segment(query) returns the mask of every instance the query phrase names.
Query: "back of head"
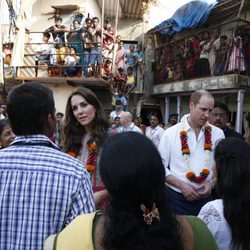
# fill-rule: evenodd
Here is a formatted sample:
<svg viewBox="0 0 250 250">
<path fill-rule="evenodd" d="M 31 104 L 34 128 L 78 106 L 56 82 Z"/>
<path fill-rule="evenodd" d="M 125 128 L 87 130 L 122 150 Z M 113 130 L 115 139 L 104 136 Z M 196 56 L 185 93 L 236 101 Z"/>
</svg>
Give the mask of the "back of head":
<svg viewBox="0 0 250 250">
<path fill-rule="evenodd" d="M 139 207 L 141 203 L 145 203 L 145 205 L 155 202 L 154 197 L 156 190 L 164 184 L 165 171 L 161 161 L 161 158 L 157 150 L 147 138 L 135 132 L 131 132 L 129 133 L 122 133 L 116 136 L 112 137 L 104 143 L 100 158 L 100 163 L 101 174 L 106 187 L 114 199 L 124 199 L 129 200 L 137 206 Z"/>
<path fill-rule="evenodd" d="M 7 109 L 8 117 L 10 121 L 13 132 L 17 135 L 23 135 L 44 134 L 44 126 L 49 114 L 51 114 L 54 118 L 55 108 L 54 99 L 52 91 L 47 87 L 39 83 L 35 82 L 31 82 L 22 84 L 12 89 L 8 97 L 7 104 Z"/>
<path fill-rule="evenodd" d="M 151 141 L 141 134 L 133 132 L 119 134 L 109 138 L 104 144 L 99 160 L 99 166 L 104 184 L 112 198 L 110 207 L 108 211 L 108 218 L 105 229 L 104 243 L 107 249 L 179 249 L 180 244 L 177 239 L 177 231 L 175 221 L 166 203 L 165 196 L 165 171 L 158 151 Z M 151 211 L 154 203 L 158 209 L 160 216 L 160 220 L 154 219 L 151 225 L 146 225 L 140 205 L 143 204 Z"/>
<path fill-rule="evenodd" d="M 250 207 L 250 148 L 248 144 L 239 138 L 229 137 L 228 138 L 221 140 L 216 147 L 214 156 L 215 158 L 218 180 L 218 190 L 220 195 L 223 200 L 224 208 L 224 215 L 232 231 L 232 242 L 237 249 L 250 249 L 250 243 L 249 235 L 250 225 L 250 217 L 249 213 Z"/>
</svg>

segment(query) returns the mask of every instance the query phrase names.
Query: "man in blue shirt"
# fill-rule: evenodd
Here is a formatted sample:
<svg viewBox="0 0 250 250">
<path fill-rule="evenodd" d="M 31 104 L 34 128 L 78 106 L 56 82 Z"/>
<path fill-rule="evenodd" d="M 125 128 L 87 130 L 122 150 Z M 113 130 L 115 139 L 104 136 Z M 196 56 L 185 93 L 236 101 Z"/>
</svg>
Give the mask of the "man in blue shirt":
<svg viewBox="0 0 250 250">
<path fill-rule="evenodd" d="M 52 91 L 46 87 L 38 83 L 31 82 L 19 86 L 13 89 L 8 97 L 7 108 L 8 115 L 13 131 L 17 136 L 10 146 L 0 151 L 0 249 L 15 249 L 36 250 L 43 249 L 43 242 L 50 234 L 54 234 L 59 232 L 79 214 L 93 212 L 94 208 L 93 195 L 89 175 L 81 162 L 74 158 L 60 151 L 61 150 L 47 138 L 53 134 L 56 120 L 55 115 L 55 105 Z"/>
</svg>

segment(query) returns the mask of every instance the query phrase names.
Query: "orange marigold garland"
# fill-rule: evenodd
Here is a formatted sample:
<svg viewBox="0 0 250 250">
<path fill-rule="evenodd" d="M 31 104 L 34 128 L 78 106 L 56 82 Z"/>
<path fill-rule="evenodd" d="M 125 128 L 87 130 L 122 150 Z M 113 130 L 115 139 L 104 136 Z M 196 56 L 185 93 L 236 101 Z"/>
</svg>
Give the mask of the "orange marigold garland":
<svg viewBox="0 0 250 250">
<path fill-rule="evenodd" d="M 76 153 L 72 151 L 68 151 L 67 154 L 68 154 L 74 158 L 78 157 L 77 156 L 77 154 Z"/>
<path fill-rule="evenodd" d="M 208 151 L 212 151 L 212 139 L 211 135 L 212 127 L 210 126 L 205 126 L 204 133 L 205 137 L 204 144 L 204 149 L 206 153 L 206 154 L 205 164 L 206 168 L 202 169 L 199 176 L 195 176 L 197 175 L 192 171 L 188 171 L 186 174 L 186 178 L 195 183 L 200 183 L 204 182 L 210 173 L 209 168 L 208 170 L 209 160 L 209 155 L 207 155 Z M 180 130 L 181 147 L 182 153 L 184 157 L 187 167 L 188 170 L 190 170 L 189 161 L 190 150 L 188 144 L 188 139 L 187 132 L 184 130 L 182 130 L 181 132 Z"/>
<path fill-rule="evenodd" d="M 95 143 L 92 143 L 88 145 L 88 150 L 89 152 L 86 164 L 86 168 L 90 174 L 93 174 L 96 170 L 97 154 L 97 147 Z"/>
<path fill-rule="evenodd" d="M 96 142 L 89 144 L 88 147 L 88 157 L 86 163 L 86 168 L 89 173 L 92 174 L 96 171 L 97 154 L 97 147 L 95 143 Z M 69 151 L 66 153 L 75 158 L 77 157 L 77 155 L 76 153 L 72 151 Z"/>
</svg>

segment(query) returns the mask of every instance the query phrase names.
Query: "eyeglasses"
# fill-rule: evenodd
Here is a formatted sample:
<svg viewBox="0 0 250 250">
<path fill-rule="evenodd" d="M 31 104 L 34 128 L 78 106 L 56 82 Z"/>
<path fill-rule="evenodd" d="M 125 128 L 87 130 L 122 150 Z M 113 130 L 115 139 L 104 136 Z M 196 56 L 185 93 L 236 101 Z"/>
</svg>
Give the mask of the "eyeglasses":
<svg viewBox="0 0 250 250">
<path fill-rule="evenodd" d="M 211 113 L 211 117 L 216 118 L 214 117 L 219 117 L 223 119 L 224 118 L 227 116 L 226 113 Z"/>
</svg>

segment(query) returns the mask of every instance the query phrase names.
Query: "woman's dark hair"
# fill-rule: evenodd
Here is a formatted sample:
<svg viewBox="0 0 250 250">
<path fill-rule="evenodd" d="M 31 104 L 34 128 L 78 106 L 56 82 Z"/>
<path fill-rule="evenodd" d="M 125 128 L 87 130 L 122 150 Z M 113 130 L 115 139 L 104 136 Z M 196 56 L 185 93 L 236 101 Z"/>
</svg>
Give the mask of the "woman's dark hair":
<svg viewBox="0 0 250 250">
<path fill-rule="evenodd" d="M 165 176 L 165 170 L 158 151 L 151 141 L 141 134 L 134 132 L 128 132 L 115 135 L 107 139 L 104 144 L 99 159 L 99 165 L 102 179 L 106 188 L 111 196 L 111 202 L 107 212 L 107 218 L 104 228 L 104 236 L 102 242 L 106 249 L 135 250 L 171 249 L 176 250 L 181 249 L 181 242 L 176 219 L 170 209 L 166 199 Z M 144 204 L 150 211 L 155 203 L 160 215 L 160 220 L 154 219 L 151 225 L 146 224 L 140 205 Z"/>
<path fill-rule="evenodd" d="M 249 235 L 250 227 L 250 155 L 250 147 L 245 141 L 234 137 L 230 137 L 220 141 L 216 147 L 214 156 L 216 164 L 218 181 L 218 192 L 223 201 L 224 207 L 224 215 L 230 227 L 232 234 L 232 240 L 231 244 L 238 249 L 250 249 L 250 239 Z"/>
<path fill-rule="evenodd" d="M 49 114 L 55 117 L 55 105 L 54 101 L 53 92 L 47 87 L 37 82 L 30 82 L 18 86 L 12 89 L 8 97 L 7 104 L 7 109 L 8 117 L 10 121 L 13 132 L 17 135 L 23 135 L 44 134 L 44 126 Z"/>
<path fill-rule="evenodd" d="M 0 122 L 0 137 L 4 129 L 7 125 L 11 125 L 10 124 L 8 119 L 1 119 Z"/>
<path fill-rule="evenodd" d="M 76 95 L 82 96 L 89 104 L 93 105 L 96 110 L 96 114 L 93 122 L 92 129 L 92 133 L 90 138 L 88 144 L 95 141 L 98 147 L 101 145 L 109 127 L 109 123 L 102 105 L 99 100 L 94 93 L 90 90 L 86 88 L 80 87 L 73 92 L 69 97 L 67 101 L 66 107 L 64 124 L 63 129 L 63 149 L 65 152 L 72 151 L 78 154 L 82 145 L 82 139 L 85 132 L 85 128 L 78 123 L 73 113 L 71 105 L 71 98 Z"/>
</svg>

